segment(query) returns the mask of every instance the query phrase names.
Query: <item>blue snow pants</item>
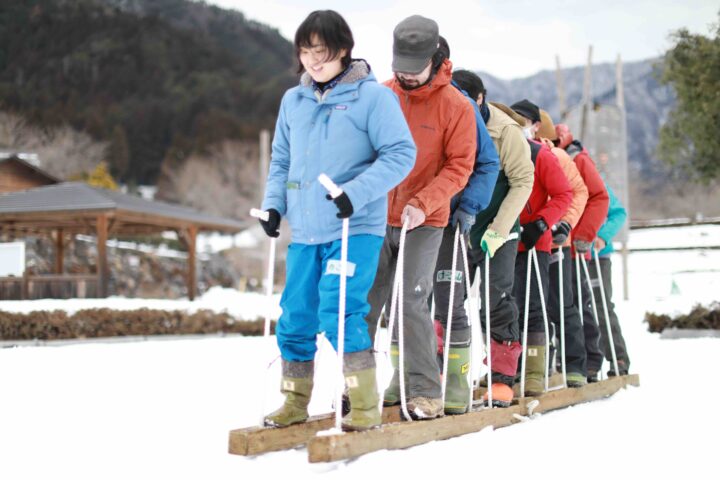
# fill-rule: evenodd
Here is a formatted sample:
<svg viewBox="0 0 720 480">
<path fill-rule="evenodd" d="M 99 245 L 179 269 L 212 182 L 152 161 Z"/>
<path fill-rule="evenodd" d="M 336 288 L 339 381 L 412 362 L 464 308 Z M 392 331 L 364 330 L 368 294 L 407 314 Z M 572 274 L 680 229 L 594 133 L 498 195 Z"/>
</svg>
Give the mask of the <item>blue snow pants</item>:
<svg viewBox="0 0 720 480">
<path fill-rule="evenodd" d="M 325 332 L 326 337 L 337 351 L 341 239 L 329 243 L 314 245 L 294 243 L 289 245 L 286 263 L 286 285 L 280 301 L 282 311 L 276 330 L 277 342 L 284 360 L 297 362 L 313 360 L 316 352 L 316 335 L 320 332 Z M 345 333 L 344 352 L 349 353 L 370 349 L 372 345 L 365 318 L 371 308 L 366 298 L 375 278 L 383 237 L 365 234 L 350 236 L 348 242 L 348 272 L 346 294 Z"/>
</svg>

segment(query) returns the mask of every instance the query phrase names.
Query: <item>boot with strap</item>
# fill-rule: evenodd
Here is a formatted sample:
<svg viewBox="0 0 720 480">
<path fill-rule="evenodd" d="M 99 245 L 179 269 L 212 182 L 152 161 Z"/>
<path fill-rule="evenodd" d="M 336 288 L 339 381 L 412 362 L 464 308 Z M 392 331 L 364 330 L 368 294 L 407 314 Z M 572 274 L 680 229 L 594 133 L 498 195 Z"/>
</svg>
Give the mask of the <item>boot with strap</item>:
<svg viewBox="0 0 720 480">
<path fill-rule="evenodd" d="M 541 396 L 544 392 L 545 359 L 546 349 L 545 345 L 527 345 L 527 362 L 525 374 L 525 396 Z"/>
<path fill-rule="evenodd" d="M 470 363 L 470 346 L 458 347 L 454 347 L 450 346 L 448 353 L 448 365 L 444 409 L 445 414 L 453 415 L 467 413 L 469 405 L 470 387 L 468 381 L 468 375 Z"/>
<path fill-rule="evenodd" d="M 382 422 L 382 418 L 379 407 L 380 400 L 377 387 L 375 357 L 370 349 L 358 352 L 344 354 L 344 372 L 346 385 L 350 402 L 350 412 L 343 418 L 342 425 L 343 430 L 352 431 L 359 431 L 366 430 L 380 426 Z"/>
<path fill-rule="evenodd" d="M 266 426 L 279 427 L 285 427 L 306 421 L 308 417 L 308 406 L 311 396 L 313 387 L 314 361 L 302 362 L 294 362 L 283 360 L 282 361 L 282 374 L 281 391 L 285 396 L 285 403 L 277 410 L 265 417 L 264 422 Z"/>
</svg>

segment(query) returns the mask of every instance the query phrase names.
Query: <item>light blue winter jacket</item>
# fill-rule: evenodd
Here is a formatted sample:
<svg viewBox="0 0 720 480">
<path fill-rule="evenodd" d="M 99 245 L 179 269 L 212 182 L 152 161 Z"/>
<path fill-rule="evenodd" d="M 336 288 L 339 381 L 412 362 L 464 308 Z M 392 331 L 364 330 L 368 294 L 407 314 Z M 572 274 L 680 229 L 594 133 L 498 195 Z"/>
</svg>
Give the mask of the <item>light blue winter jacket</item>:
<svg viewBox="0 0 720 480">
<path fill-rule="evenodd" d="M 610 197 L 608 214 L 606 220 L 599 230 L 597 236 L 601 238 L 605 241 L 606 247 L 597 254 L 600 256 L 606 256 L 611 254 L 614 250 L 612 240 L 621 229 L 627 218 L 627 212 L 606 181 L 605 185 Z"/>
<path fill-rule="evenodd" d="M 414 166 L 416 148 L 396 96 L 389 88 L 378 84 L 366 61 L 356 60 L 335 87 L 322 93 L 315 91 L 308 73 L 303 74 L 299 85 L 287 91 L 282 99 L 272 147 L 272 156 L 262 209 L 274 208 L 290 223 L 293 243 L 317 244 L 330 242 L 341 238 L 342 221 L 336 217 L 338 210 L 334 203 L 326 199 L 327 190 L 316 179 L 323 172 L 346 192 L 355 210 L 350 219 L 350 235 L 369 234 L 384 236 L 387 222 L 387 193 L 404 179 Z"/>
</svg>

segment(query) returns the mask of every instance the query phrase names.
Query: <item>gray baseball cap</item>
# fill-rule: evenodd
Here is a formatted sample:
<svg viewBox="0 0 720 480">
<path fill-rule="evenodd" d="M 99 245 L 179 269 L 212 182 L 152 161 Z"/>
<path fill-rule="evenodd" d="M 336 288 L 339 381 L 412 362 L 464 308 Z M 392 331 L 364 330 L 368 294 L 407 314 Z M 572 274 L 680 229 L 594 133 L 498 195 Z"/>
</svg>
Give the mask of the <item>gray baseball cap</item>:
<svg viewBox="0 0 720 480">
<path fill-rule="evenodd" d="M 437 50 L 439 41 L 439 29 L 436 21 L 417 15 L 413 15 L 400 22 L 394 30 L 392 71 L 397 72 L 410 73 L 414 74 L 421 73 Z"/>
</svg>

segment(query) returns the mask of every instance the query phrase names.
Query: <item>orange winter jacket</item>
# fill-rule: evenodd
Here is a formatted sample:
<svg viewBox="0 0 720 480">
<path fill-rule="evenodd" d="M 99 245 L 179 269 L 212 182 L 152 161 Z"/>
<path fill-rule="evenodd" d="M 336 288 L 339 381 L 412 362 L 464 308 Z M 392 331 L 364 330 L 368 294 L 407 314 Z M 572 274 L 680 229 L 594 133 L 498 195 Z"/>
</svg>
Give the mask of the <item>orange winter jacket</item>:
<svg viewBox="0 0 720 480">
<path fill-rule="evenodd" d="M 388 194 L 388 225 L 402 227 L 401 216 L 404 207 L 409 204 L 422 210 L 427 217 L 423 225 L 438 227 L 446 227 L 450 216 L 450 199 L 464 188 L 474 166 L 477 144 L 475 114 L 472 105 L 451 83 L 452 63 L 446 59 L 434 78 L 427 84 L 414 90 L 404 90 L 394 78 L 384 83 L 396 93 L 417 148 L 417 155 L 414 168 L 404 180 Z"/>
<path fill-rule="evenodd" d="M 565 150 L 554 146 L 550 140 L 543 138 L 542 142 L 551 149 L 552 153 L 556 156 L 564 173 L 568 180 L 573 192 L 572 200 L 567 211 L 560 220 L 564 220 L 574 229 L 582 215 L 589 196 L 588 190 L 578 169 L 573 161 Z M 571 246 L 571 236 L 569 236 L 562 246 L 566 247 Z"/>
</svg>

